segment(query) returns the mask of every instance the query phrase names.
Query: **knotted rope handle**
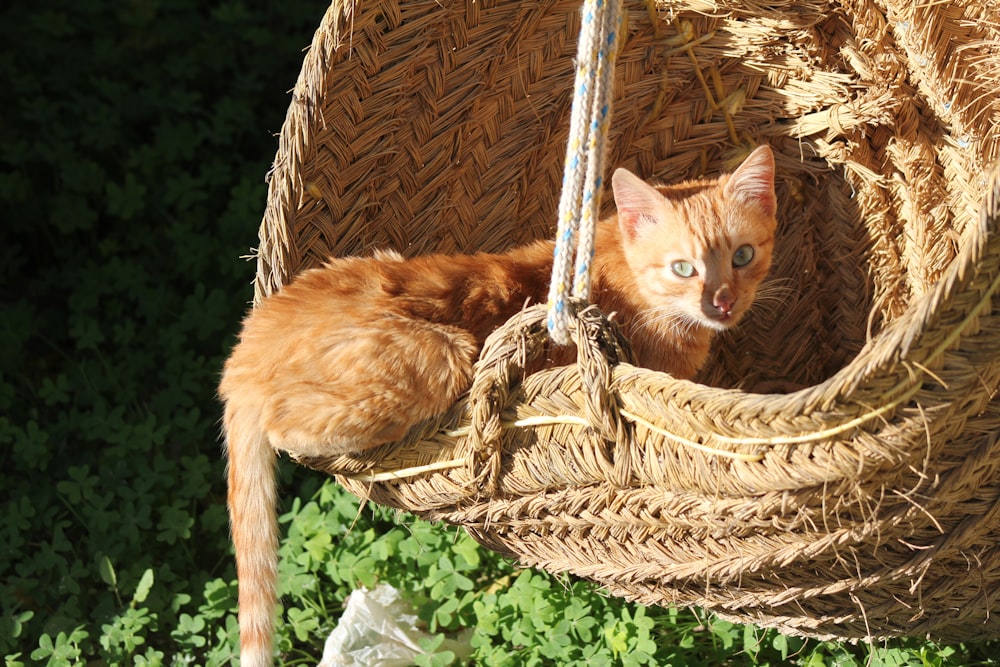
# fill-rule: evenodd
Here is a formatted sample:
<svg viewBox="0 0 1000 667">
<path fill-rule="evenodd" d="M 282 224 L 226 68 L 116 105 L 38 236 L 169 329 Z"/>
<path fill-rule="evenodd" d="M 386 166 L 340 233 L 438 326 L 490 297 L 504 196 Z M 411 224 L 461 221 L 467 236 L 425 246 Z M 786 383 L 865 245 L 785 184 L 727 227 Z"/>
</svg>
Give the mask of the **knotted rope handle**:
<svg viewBox="0 0 1000 667">
<path fill-rule="evenodd" d="M 573 314 L 569 305 L 570 296 L 585 302 L 589 300 L 591 265 L 594 253 L 594 232 L 600 209 L 606 142 L 611 114 L 612 87 L 617 47 L 624 14 L 621 0 L 584 0 L 576 62 L 577 66 L 565 165 L 558 214 L 558 225 L 548 303 L 547 329 L 553 341 L 561 345 L 569 344 Z M 575 272 L 573 266 L 572 243 L 577 236 Z"/>
</svg>

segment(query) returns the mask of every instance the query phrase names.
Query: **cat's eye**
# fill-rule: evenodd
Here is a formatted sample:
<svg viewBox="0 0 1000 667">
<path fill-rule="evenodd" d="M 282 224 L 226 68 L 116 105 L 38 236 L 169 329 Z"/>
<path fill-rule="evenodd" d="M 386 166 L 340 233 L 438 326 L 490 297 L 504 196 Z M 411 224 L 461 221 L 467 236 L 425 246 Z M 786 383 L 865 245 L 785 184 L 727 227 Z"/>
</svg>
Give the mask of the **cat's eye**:
<svg viewBox="0 0 1000 667">
<path fill-rule="evenodd" d="M 738 268 L 747 266 L 752 260 L 754 256 L 754 251 L 751 245 L 744 245 L 737 249 L 733 256 L 732 262 L 733 266 Z"/>
<path fill-rule="evenodd" d="M 691 278 L 695 273 L 695 268 L 690 262 L 682 260 L 674 261 L 671 265 L 671 269 L 675 275 L 684 278 Z"/>
</svg>

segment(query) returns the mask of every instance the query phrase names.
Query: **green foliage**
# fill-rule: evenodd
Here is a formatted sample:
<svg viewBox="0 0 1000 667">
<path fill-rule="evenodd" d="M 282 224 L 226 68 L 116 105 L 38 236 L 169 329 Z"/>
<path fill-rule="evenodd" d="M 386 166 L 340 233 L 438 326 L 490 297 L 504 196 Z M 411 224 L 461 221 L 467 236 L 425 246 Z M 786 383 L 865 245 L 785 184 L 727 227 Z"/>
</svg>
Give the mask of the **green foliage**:
<svg viewBox="0 0 1000 667">
<path fill-rule="evenodd" d="M 0 76 L 6 92 L 0 110 L 0 195 L 4 241 L 0 246 L 0 476 L 0 651 L 7 665 L 228 665 L 237 650 L 236 593 L 229 542 L 214 390 L 222 361 L 249 298 L 253 265 L 238 260 L 248 249 L 265 203 L 265 179 L 302 55 L 326 5 L 320 2 L 148 0 L 32 3 L 14 0 L 0 9 Z M 430 636 L 420 665 L 446 665 L 455 657 L 441 642 L 464 629 L 470 630 L 474 663 L 485 665 L 714 665 L 722 664 L 909 665 L 991 664 L 988 650 L 910 642 L 867 648 L 798 640 L 682 610 L 639 607 L 611 598 L 581 581 L 520 569 L 477 546 L 465 533 L 380 509 L 364 508 L 334 484 L 285 465 L 281 577 L 285 589 L 278 644 L 288 665 L 317 655 L 352 589 L 387 582 L 405 592 Z"/>
<path fill-rule="evenodd" d="M 184 2 L 179 0 L 79 3 L 56 0 L 44 3 L 12 2 L 2 8 L 0 70 L 6 101 L 0 108 L 0 205 L 4 212 L 0 267 L 0 460 L 3 469 L 0 538 L 0 651 L 10 663 L 73 664 L 99 658 L 108 664 L 157 663 L 197 646 L 188 643 L 199 600 L 208 581 L 231 576 L 214 387 L 222 360 L 249 297 L 253 266 L 242 261 L 263 208 L 266 174 L 302 54 L 324 8 L 313 3 Z"/>
</svg>

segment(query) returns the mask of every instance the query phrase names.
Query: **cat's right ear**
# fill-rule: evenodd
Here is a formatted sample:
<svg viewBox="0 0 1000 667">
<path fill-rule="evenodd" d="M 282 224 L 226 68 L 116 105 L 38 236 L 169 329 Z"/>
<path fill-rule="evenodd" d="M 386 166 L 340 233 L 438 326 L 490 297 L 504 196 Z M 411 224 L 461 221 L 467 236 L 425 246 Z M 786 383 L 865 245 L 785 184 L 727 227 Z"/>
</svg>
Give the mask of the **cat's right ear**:
<svg viewBox="0 0 1000 667">
<path fill-rule="evenodd" d="M 618 168 L 612 176 L 612 185 L 620 229 L 629 240 L 635 239 L 641 227 L 655 221 L 657 212 L 663 204 L 664 198 L 656 189 L 626 169 Z"/>
</svg>

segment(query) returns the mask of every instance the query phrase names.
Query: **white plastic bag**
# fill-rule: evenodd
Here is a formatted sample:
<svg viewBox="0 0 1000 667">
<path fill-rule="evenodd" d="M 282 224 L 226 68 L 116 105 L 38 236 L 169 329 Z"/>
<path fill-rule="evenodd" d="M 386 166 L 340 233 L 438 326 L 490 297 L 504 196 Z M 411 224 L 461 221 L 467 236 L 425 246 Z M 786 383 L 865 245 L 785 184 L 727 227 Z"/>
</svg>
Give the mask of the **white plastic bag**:
<svg viewBox="0 0 1000 667">
<path fill-rule="evenodd" d="M 318 667 L 407 667 L 414 664 L 415 656 L 427 652 L 420 648 L 419 641 L 430 636 L 416 627 L 418 619 L 396 589 L 388 584 L 379 584 L 374 590 L 358 589 L 351 593 L 340 621 L 326 641 L 322 659 Z M 452 650 L 462 661 L 471 654 L 470 632 L 456 640 L 447 639 L 437 650 Z"/>
</svg>

